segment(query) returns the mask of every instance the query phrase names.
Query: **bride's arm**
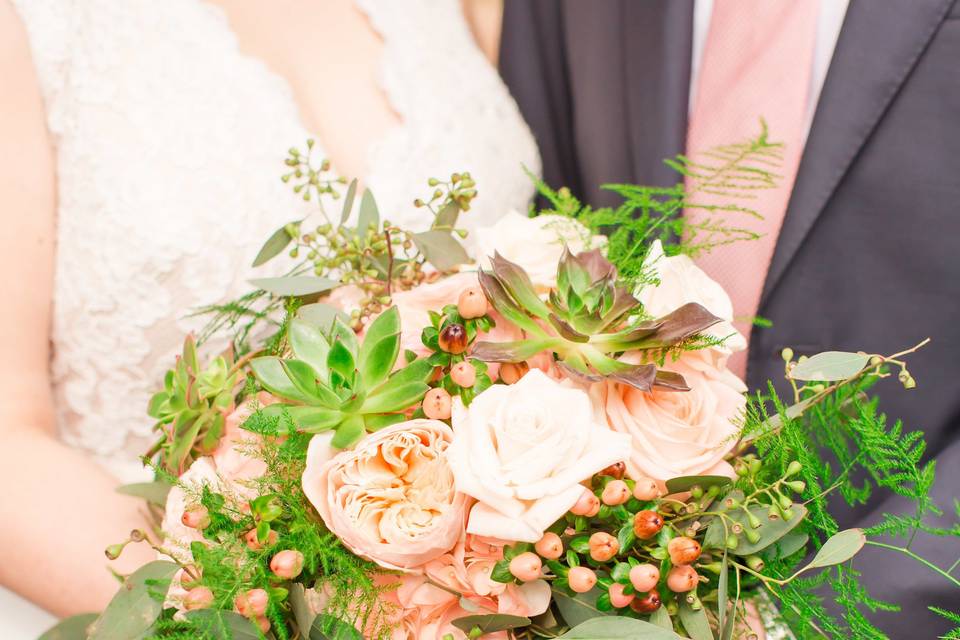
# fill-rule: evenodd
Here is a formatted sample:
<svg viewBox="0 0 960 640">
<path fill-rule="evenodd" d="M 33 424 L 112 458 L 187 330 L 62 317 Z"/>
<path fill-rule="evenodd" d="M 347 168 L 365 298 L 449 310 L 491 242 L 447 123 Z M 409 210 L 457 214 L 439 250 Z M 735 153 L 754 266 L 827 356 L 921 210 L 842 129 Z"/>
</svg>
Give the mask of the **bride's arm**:
<svg viewBox="0 0 960 640">
<path fill-rule="evenodd" d="M 503 10 L 503 0 L 461 0 L 464 14 L 477 45 L 492 64 L 497 67 L 498 62 Z"/>
<path fill-rule="evenodd" d="M 47 135 L 41 98 L 22 26 L 6 0 L 0 0 L 0 239 L 0 461 L 0 582 L 58 615 L 100 610 L 118 586 L 108 571 L 103 549 L 107 544 L 122 540 L 132 528 L 143 526 L 136 500 L 114 493 L 115 481 L 88 459 L 60 443 L 55 434 L 48 368 L 50 354 L 49 334 L 54 248 L 55 181 L 53 152 Z M 148 549 L 138 545 L 129 547 L 116 568 L 125 572 L 146 559 Z"/>
</svg>

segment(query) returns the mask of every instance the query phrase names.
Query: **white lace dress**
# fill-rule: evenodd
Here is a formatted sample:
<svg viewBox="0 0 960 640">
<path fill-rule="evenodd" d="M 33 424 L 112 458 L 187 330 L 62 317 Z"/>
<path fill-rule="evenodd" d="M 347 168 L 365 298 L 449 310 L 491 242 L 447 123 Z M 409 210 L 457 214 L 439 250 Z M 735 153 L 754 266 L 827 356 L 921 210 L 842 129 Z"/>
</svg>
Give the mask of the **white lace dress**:
<svg viewBox="0 0 960 640">
<path fill-rule="evenodd" d="M 280 181 L 286 149 L 311 137 L 300 120 L 290 87 L 259 60 L 243 54 L 221 8 L 202 0 L 13 0 L 26 27 L 47 108 L 49 128 L 57 148 L 59 193 L 52 374 L 60 431 L 65 442 L 88 453 L 124 482 L 144 476 L 137 457 L 150 442 L 151 422 L 145 415 L 146 401 L 180 347 L 184 335 L 204 321 L 184 316 L 200 305 L 225 300 L 247 291 L 251 260 L 272 229 L 311 210 Z M 457 0 L 357 0 L 384 41 L 381 79 L 389 100 L 402 122 L 368 150 L 369 174 L 360 178 L 374 191 L 381 209 L 391 220 L 418 228 L 427 224 L 411 200 L 424 193 L 426 178 L 468 169 L 477 181 L 480 195 L 464 221 L 467 225 L 488 224 L 510 209 L 525 209 L 533 191 L 521 165 L 538 172 L 540 162 L 533 138 L 497 73 L 475 46 Z"/>
</svg>

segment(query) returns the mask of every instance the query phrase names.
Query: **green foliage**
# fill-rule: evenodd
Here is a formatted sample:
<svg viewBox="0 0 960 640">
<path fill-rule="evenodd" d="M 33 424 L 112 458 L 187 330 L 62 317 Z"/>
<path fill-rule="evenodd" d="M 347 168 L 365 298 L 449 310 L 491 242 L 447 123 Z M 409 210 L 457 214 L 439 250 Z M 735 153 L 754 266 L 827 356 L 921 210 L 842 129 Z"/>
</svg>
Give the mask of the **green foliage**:
<svg viewBox="0 0 960 640">
<path fill-rule="evenodd" d="M 769 140 L 766 124 L 761 121 L 761 131 L 756 137 L 740 143 L 720 146 L 707 151 L 695 159 L 680 155 L 666 161 L 685 181 L 669 187 L 657 187 L 617 184 L 603 186 L 623 198 L 624 202 L 617 207 L 595 209 L 581 203 L 566 188 L 555 191 L 533 176 L 540 193 L 552 207 L 544 211 L 573 217 L 582 223 L 593 233 L 608 235 L 607 257 L 616 267 L 622 278 L 636 285 L 649 284 L 654 280 L 643 262 L 653 240 L 661 240 L 668 254 L 684 253 L 695 255 L 720 245 L 757 238 L 757 234 L 735 223 L 727 223 L 726 218 L 731 216 L 760 217 L 760 212 L 742 204 L 753 199 L 757 191 L 774 187 L 779 179 L 775 171 L 782 162 L 783 145 Z M 705 214 L 701 221 L 693 223 L 683 213 L 697 209 Z"/>
<path fill-rule="evenodd" d="M 149 454 L 158 453 L 162 464 L 167 471 L 178 474 L 184 471 L 195 458 L 213 451 L 219 442 L 224 430 L 223 410 L 232 404 L 238 375 L 230 356 L 220 356 L 212 360 L 205 368 L 201 368 L 196 342 L 191 335 L 185 339 L 182 355 L 165 375 L 163 389 L 152 396 L 148 406 L 148 414 L 157 421 L 154 429 L 161 433 L 161 438 Z"/>
<path fill-rule="evenodd" d="M 574 255 L 565 250 L 557 269 L 557 284 L 546 301 L 542 301 L 525 269 L 496 254 L 492 259 L 491 271 L 480 270 L 480 283 L 491 305 L 511 323 L 524 330 L 526 339 L 504 343 L 479 342 L 473 350 L 474 357 L 490 362 L 518 362 L 526 360 L 542 351 L 553 352 L 562 371 L 573 377 L 590 382 L 608 378 L 648 391 L 655 385 L 675 390 L 689 390 L 681 375 L 661 370 L 652 362 L 630 363 L 617 358 L 623 352 L 640 352 L 646 361 L 665 358 L 665 353 L 680 347 L 720 320 L 699 304 L 689 303 L 656 320 L 643 318 L 639 302 L 619 279 L 616 269 L 597 249 Z"/>
<path fill-rule="evenodd" d="M 899 421 L 890 426 L 867 393 L 879 377 L 886 374 L 882 367 L 860 372 L 867 359 L 862 358 L 848 368 L 845 378 L 829 388 L 805 386 L 797 390 L 800 412 L 782 402 L 770 384 L 767 397 L 752 398 L 744 418 L 743 435 L 755 444 L 757 456 L 764 461 L 764 476 L 771 479 L 785 475 L 792 460 L 802 463 L 794 476 L 804 482 L 803 498 L 809 514 L 800 527 L 818 549 L 839 529 L 826 501 L 830 493 L 837 492 L 848 505 L 863 503 L 878 487 L 907 499 L 914 505 L 912 515 L 884 514 L 879 522 L 864 531 L 870 536 L 884 535 L 906 539 L 905 552 L 917 534 L 960 537 L 960 524 L 949 528 L 932 526 L 924 519 L 943 513 L 929 498 L 935 477 L 935 462 L 924 462 L 924 440 L 920 431 L 905 431 Z M 854 637 L 880 640 L 887 637 L 869 621 L 868 613 L 880 610 L 896 611 L 896 605 L 873 599 L 858 580 L 859 574 L 851 563 L 828 568 L 817 575 L 772 587 L 781 600 L 782 616 L 800 640 L 817 637 Z M 841 619 L 834 619 L 827 613 L 814 589 L 826 583 L 843 611 Z M 795 573 L 799 558 L 773 559 L 768 562 L 768 572 L 782 579 Z M 853 476 L 866 478 L 860 485 L 852 480 Z"/>
<path fill-rule="evenodd" d="M 287 343 L 294 357 L 263 356 L 252 360 L 251 367 L 258 381 L 264 388 L 287 402 L 262 408 L 261 413 L 267 417 L 283 417 L 276 425 L 283 428 L 292 424 L 296 430 L 312 433 L 335 430 L 333 445 L 342 448 L 351 447 L 368 430 L 372 431 L 405 419 L 403 411 L 421 400 L 428 387 L 426 382 L 433 368 L 427 361 L 418 360 L 393 373 L 393 368 L 399 354 L 400 336 L 400 312 L 394 307 L 382 313 L 368 328 L 361 346 L 353 330 L 336 317 L 331 333 L 327 336 L 321 328 L 302 319 L 292 319 L 285 334 Z M 262 415 L 253 428 L 262 431 Z"/>
<path fill-rule="evenodd" d="M 344 547 L 336 536 L 325 529 L 303 492 L 299 482 L 305 467 L 306 452 L 311 435 L 295 432 L 283 439 L 265 438 L 261 447 L 247 453 L 262 458 L 267 468 L 265 474 L 249 483 L 258 497 L 249 501 L 239 496 L 218 493 L 212 486 L 195 487 L 181 484 L 191 500 L 200 502 L 208 509 L 212 524 L 202 532 L 212 544 L 193 543 L 190 550 L 194 565 L 200 569 L 200 583 L 214 592 L 214 610 L 231 611 L 236 595 L 249 589 L 262 588 L 271 596 L 267 614 L 273 625 L 272 633 L 281 640 L 294 638 L 295 617 L 291 612 L 290 584 L 279 582 L 269 569 L 269 561 L 279 550 L 296 549 L 304 555 L 304 569 L 297 582 L 309 588 L 326 589 L 331 597 L 325 613 L 332 620 L 343 620 L 368 630 L 373 638 L 383 637 L 390 631 L 387 622 L 388 606 L 379 599 L 387 588 L 376 584 L 375 579 L 382 571 L 374 564 L 359 558 Z M 188 618 L 182 621 L 171 621 L 157 626 L 153 637 L 167 640 L 184 637 L 198 637 L 222 640 L 223 636 L 211 633 L 210 620 Z M 244 535 L 254 529 L 263 534 L 257 549 L 247 546 Z"/>
</svg>

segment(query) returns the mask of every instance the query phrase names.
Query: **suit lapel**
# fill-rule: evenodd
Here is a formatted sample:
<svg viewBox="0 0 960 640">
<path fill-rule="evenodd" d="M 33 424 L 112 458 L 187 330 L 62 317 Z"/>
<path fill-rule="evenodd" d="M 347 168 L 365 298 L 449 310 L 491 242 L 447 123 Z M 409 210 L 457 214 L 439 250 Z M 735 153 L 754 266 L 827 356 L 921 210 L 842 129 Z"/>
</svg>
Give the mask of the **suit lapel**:
<svg viewBox="0 0 960 640">
<path fill-rule="evenodd" d="M 904 2 L 886 2 L 851 0 L 820 98 L 790 201 L 764 287 L 761 308 L 783 277 L 784 273 L 851 164 L 935 33 L 954 0 L 911 0 Z"/>
<path fill-rule="evenodd" d="M 630 143 L 633 179 L 639 184 L 666 186 L 677 184 L 678 175 L 663 163 L 663 159 L 683 152 L 686 138 L 693 22 L 693 0 L 622 0 L 622 38 L 625 55 L 624 78 L 627 120 L 626 125 Z"/>
</svg>

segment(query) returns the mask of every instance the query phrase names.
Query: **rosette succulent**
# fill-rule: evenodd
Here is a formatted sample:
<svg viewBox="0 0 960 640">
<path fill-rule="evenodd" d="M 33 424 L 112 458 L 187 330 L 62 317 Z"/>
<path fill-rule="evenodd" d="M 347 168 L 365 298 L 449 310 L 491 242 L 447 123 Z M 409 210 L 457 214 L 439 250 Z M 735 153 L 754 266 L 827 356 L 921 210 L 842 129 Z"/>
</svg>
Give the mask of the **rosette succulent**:
<svg viewBox="0 0 960 640">
<path fill-rule="evenodd" d="M 557 285 L 543 301 L 537 293 L 531 280 L 522 268 L 497 254 L 491 259 L 491 270 L 480 270 L 479 277 L 481 286 L 496 311 L 526 333 L 526 340 L 502 343 L 479 342 L 472 353 L 473 357 L 491 362 L 520 362 L 544 350 L 555 353 L 559 366 L 571 376 L 596 382 L 608 377 L 631 385 L 642 390 L 649 390 L 655 385 L 678 390 L 688 389 L 681 375 L 660 370 L 654 362 L 663 350 L 675 347 L 721 320 L 699 304 L 689 303 L 658 319 L 645 318 L 642 313 L 642 305 L 618 279 L 616 268 L 597 249 L 575 254 L 565 251 L 558 266 Z M 618 359 L 619 355 L 627 351 L 651 352 L 650 362 L 635 364 Z"/>
<path fill-rule="evenodd" d="M 418 360 L 391 374 L 400 351 L 400 320 L 398 310 L 393 306 L 370 324 L 361 345 L 354 332 L 337 317 L 328 335 L 319 327 L 301 318 L 291 320 L 287 336 L 292 357 L 286 358 L 270 356 L 252 359 L 251 366 L 257 379 L 265 389 L 286 401 L 264 407 L 258 415 L 281 420 L 299 431 L 313 433 L 330 430 L 336 431 L 332 444 L 340 449 L 350 447 L 368 431 L 373 431 L 407 419 L 403 411 L 420 401 L 429 388 L 426 383 L 434 367 L 424 360 Z"/>
</svg>

